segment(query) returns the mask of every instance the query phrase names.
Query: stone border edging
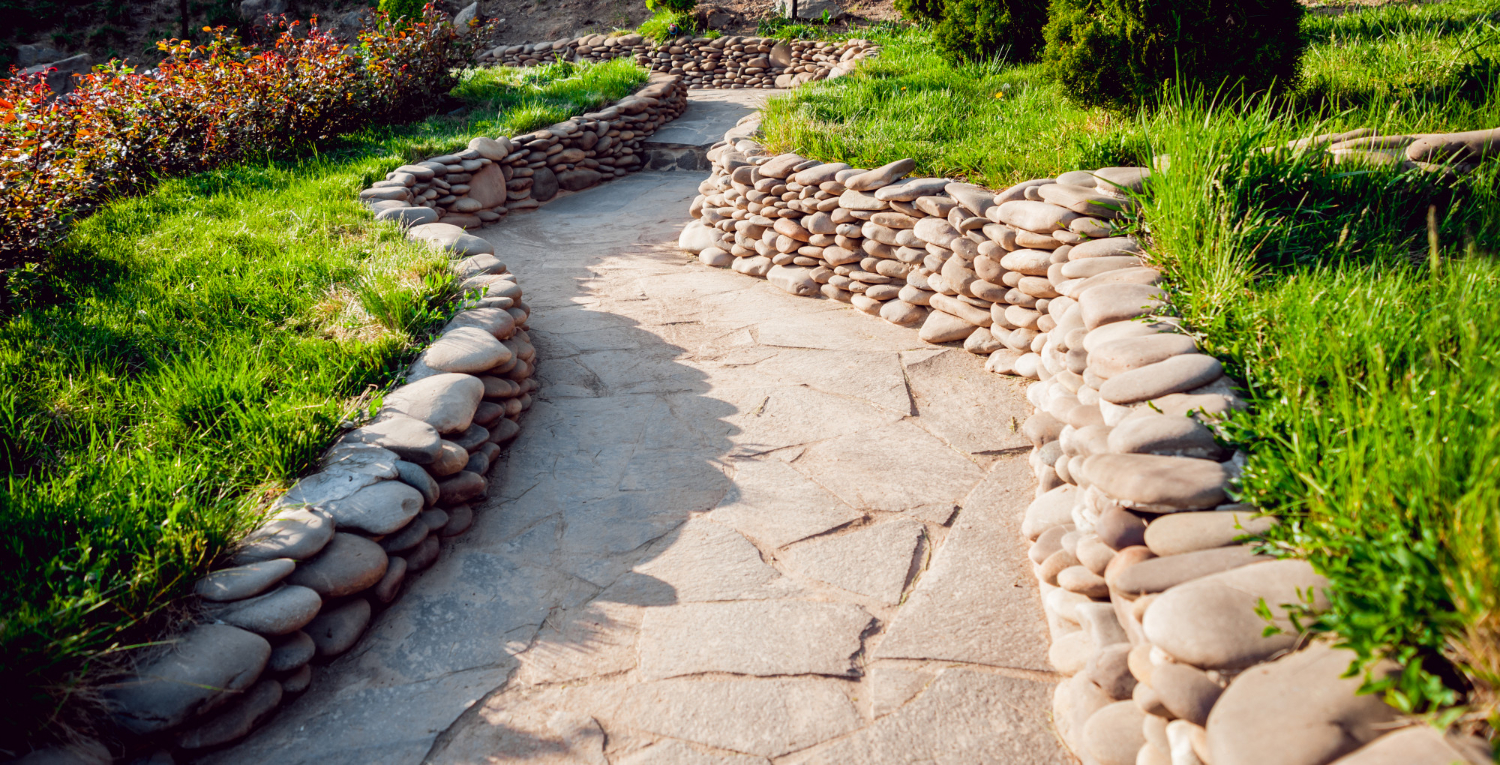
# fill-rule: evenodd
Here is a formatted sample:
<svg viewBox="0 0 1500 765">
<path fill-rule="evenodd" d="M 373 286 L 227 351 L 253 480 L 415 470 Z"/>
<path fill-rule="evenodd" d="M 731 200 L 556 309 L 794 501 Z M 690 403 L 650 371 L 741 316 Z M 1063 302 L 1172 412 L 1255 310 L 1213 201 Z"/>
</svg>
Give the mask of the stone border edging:
<svg viewBox="0 0 1500 765">
<path fill-rule="evenodd" d="M 1066 679 L 1056 689 L 1053 714 L 1060 736 L 1085 765 L 1373 765 L 1400 762 L 1489 762 L 1485 744 L 1407 721 L 1376 697 L 1357 695 L 1360 678 L 1341 678 L 1354 656 L 1297 634 L 1287 606 L 1326 607 L 1326 581 L 1305 561 L 1256 555 L 1251 540 L 1277 521 L 1229 501 L 1228 488 L 1244 459 L 1217 444 L 1214 431 L 1222 414 L 1245 406 L 1219 364 L 1183 332 L 1146 252 L 1116 226 L 1151 176 L 1145 168 L 1106 168 L 1025 182 L 999 192 L 946 179 L 904 178 L 916 165 L 909 158 L 871 171 L 766 152 L 758 143 L 733 131 L 709 152 L 713 173 L 701 186 L 678 244 L 705 263 L 766 279 L 791 295 L 836 299 L 899 325 L 913 327 L 931 344 L 962 341 L 967 351 L 988 356 L 987 370 L 1034 379 L 1026 392 L 1036 411 L 1024 424 L 1039 489 L 1021 520 L 1052 641 L 1048 659 Z M 1265 636 L 1264 603 L 1280 632 Z M 1375 666 L 1376 674 L 1396 671 L 1389 663 Z"/>
<path fill-rule="evenodd" d="M 408 369 L 406 383 L 389 393 L 376 419 L 342 434 L 320 460 L 320 471 L 300 480 L 272 505 L 272 515 L 236 548 L 229 567 L 213 571 L 194 587 L 207 621 L 191 627 L 137 667 L 133 676 L 104 690 L 118 727 L 142 739 L 192 752 L 237 742 L 269 718 L 287 697 L 311 685 L 313 658 L 330 660 L 352 649 L 380 608 L 398 598 L 407 577 L 434 564 L 442 551 L 438 540 L 461 535 L 474 521 L 470 504 L 488 493 L 487 473 L 520 430 L 519 417 L 532 403 L 536 351 L 525 330 L 530 313 L 519 284 L 488 242 L 463 230 L 497 221 L 508 212 L 535 208 L 562 190 L 580 190 L 645 166 L 640 140 L 687 108 L 680 77 L 654 74 L 646 87 L 608 107 L 523 136 L 474 139 L 463 151 L 400 167 L 359 195 L 376 217 L 405 227 L 405 237 L 451 253 L 467 301 Z M 103 746 L 91 745 L 38 750 L 33 756 L 98 756 Z"/>
<path fill-rule="evenodd" d="M 613 36 L 598 34 L 549 42 L 500 46 L 480 54 L 479 62 L 521 67 L 548 63 L 559 57 L 571 61 L 597 62 L 626 57 L 654 72 L 681 76 L 688 88 L 790 88 L 810 81 L 839 77 L 853 70 L 859 59 L 877 54 L 880 48 L 863 39 L 850 39 L 840 43 L 733 36 L 714 38 L 684 36 L 658 44 L 635 33 Z"/>
</svg>

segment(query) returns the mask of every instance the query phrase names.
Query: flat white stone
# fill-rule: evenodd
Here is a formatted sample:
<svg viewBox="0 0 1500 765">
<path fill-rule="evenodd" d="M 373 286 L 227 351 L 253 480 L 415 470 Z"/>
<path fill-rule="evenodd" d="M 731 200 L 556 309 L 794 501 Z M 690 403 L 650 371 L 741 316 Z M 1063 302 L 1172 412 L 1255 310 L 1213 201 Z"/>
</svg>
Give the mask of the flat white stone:
<svg viewBox="0 0 1500 765">
<path fill-rule="evenodd" d="M 968 669 L 951 668 L 943 671 L 922 694 L 899 710 L 881 718 L 867 728 L 812 755 L 806 762 L 822 765 L 905 765 L 912 763 L 1024 763 L 1028 765 L 1061 765 L 1075 761 L 1059 744 L 1053 732 L 1032 722 L 1038 711 L 1046 709 L 1053 689 L 1050 684 Z"/>
<path fill-rule="evenodd" d="M 981 469 L 914 424 L 903 421 L 870 431 L 852 434 L 814 445 L 795 464 L 798 470 L 833 492 L 851 506 L 857 508 L 898 512 L 934 504 L 957 504 L 985 476 Z"/>
<path fill-rule="evenodd" d="M 686 679 L 636 685 L 628 694 L 622 720 L 630 726 L 658 734 L 728 750 L 773 758 L 849 733 L 864 723 L 843 689 L 844 684 L 833 679 L 779 678 L 771 680 L 726 680 Z"/>
<path fill-rule="evenodd" d="M 776 459 L 731 461 L 734 474 L 728 493 L 708 517 L 732 527 L 772 548 L 778 548 L 865 517 L 788 465 Z"/>
<path fill-rule="evenodd" d="M 1048 633 L 1030 562 L 1018 535 L 1019 515 L 1032 495 L 1026 458 L 1015 455 L 998 463 L 978 489 L 967 499 L 946 540 L 894 619 L 874 652 L 874 658 L 934 659 L 1050 671 L 1046 656 Z"/>
<path fill-rule="evenodd" d="M 721 672 L 765 676 L 809 674 L 844 676 L 857 674 L 854 657 L 862 648 L 861 635 L 874 619 L 857 605 L 790 600 L 687 604 L 647 610 L 643 621 L 640 645 L 640 673 L 649 680 L 709 672 Z"/>
<path fill-rule="evenodd" d="M 841 534 L 817 537 L 788 547 L 779 554 L 792 568 L 812 577 L 849 591 L 874 598 L 884 603 L 896 604 L 900 599 L 912 566 L 913 556 L 924 533 L 922 524 L 913 520 L 898 518 L 887 522 Z"/>
</svg>

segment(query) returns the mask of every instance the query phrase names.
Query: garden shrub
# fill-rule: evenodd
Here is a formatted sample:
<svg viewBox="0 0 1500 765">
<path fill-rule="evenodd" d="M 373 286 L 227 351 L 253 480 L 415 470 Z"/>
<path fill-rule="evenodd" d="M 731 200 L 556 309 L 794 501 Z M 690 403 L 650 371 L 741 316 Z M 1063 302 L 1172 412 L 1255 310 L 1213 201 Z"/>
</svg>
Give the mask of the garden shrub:
<svg viewBox="0 0 1500 765">
<path fill-rule="evenodd" d="M 919 21 L 939 22 L 943 19 L 944 0 L 895 0 L 894 5 L 904 18 L 913 21 Z"/>
<path fill-rule="evenodd" d="M 1054 0 L 1046 30 L 1046 63 L 1069 97 L 1081 104 L 1124 110 L 1156 101 L 1169 81 L 1217 94 L 1221 88 L 1232 94 L 1260 93 L 1289 86 L 1294 80 L 1305 43 L 1299 28 L 1303 10 L 1297 0 Z"/>
<path fill-rule="evenodd" d="M 697 0 L 644 0 L 648 10 L 655 12 L 668 11 L 681 14 L 690 12 L 697 6 Z"/>
<path fill-rule="evenodd" d="M 1014 61 L 1034 60 L 1043 45 L 1043 29 L 1047 22 L 1046 0 L 947 0 L 935 33 L 937 45 L 948 57 L 959 60 L 976 61 L 1001 57 Z"/>
<path fill-rule="evenodd" d="M 417 20 L 389 23 L 378 13 L 359 33 L 359 45 L 347 46 L 323 29 L 297 30 L 295 22 L 281 24 L 274 40 L 263 47 L 246 45 L 224 28 L 209 30 L 212 39 L 201 47 L 177 40 L 158 44 L 167 56 L 154 72 L 137 72 L 117 60 L 82 76 L 68 99 L 55 99 L 41 76 L 0 80 L 0 306 L 6 298 L 5 275 L 19 266 L 44 260 L 46 248 L 66 231 L 71 221 L 106 199 L 146 188 L 156 179 L 228 164 L 250 157 L 281 153 L 379 122 L 414 118 L 432 112 L 456 81 L 452 72 L 468 59 L 480 35 L 459 36 L 443 14 L 428 6 Z"/>
<path fill-rule="evenodd" d="M 392 20 L 396 20 L 416 18 L 422 18 L 425 0 L 379 0 L 378 10 L 384 13 Z"/>
</svg>

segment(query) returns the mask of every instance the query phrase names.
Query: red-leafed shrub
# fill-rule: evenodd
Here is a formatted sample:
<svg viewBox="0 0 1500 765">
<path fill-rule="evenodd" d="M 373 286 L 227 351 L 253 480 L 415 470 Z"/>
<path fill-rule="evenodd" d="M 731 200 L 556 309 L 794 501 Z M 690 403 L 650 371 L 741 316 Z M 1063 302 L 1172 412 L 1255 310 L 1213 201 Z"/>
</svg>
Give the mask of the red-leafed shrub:
<svg viewBox="0 0 1500 765">
<path fill-rule="evenodd" d="M 76 88 L 64 98 L 55 98 L 39 75 L 0 80 L 0 306 L 4 300 L 6 272 L 22 264 L 44 261 L 46 248 L 66 231 L 70 221 L 109 197 L 132 193 L 160 177 L 197 171 L 251 157 L 282 153 L 378 122 L 408 119 L 429 114 L 456 82 L 455 71 L 469 59 L 479 35 L 459 35 L 445 16 L 428 4 L 419 18 L 391 20 L 377 13 L 358 34 L 358 42 L 348 45 L 316 26 L 304 31 L 283 20 L 265 47 L 246 45 L 222 28 L 211 30 L 213 40 L 199 47 L 175 40 L 158 44 L 168 55 L 157 69 L 138 72 L 116 61 L 80 77 Z"/>
</svg>

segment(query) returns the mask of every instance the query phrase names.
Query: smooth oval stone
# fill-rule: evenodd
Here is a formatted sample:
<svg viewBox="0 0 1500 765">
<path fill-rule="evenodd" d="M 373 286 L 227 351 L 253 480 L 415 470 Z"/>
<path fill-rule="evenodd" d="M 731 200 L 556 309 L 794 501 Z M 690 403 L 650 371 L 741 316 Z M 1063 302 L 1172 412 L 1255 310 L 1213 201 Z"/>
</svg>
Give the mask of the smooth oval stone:
<svg viewBox="0 0 1500 765">
<path fill-rule="evenodd" d="M 1133 284 L 1150 286 L 1159 284 L 1163 279 L 1161 272 L 1149 267 L 1140 267 L 1113 270 L 1080 280 L 1069 280 L 1058 285 L 1058 292 L 1076 299 L 1090 290 L 1107 284 Z"/>
<path fill-rule="evenodd" d="M 257 563 L 214 571 L 195 583 L 195 594 L 207 601 L 222 602 L 237 601 L 261 594 L 290 574 L 297 565 L 290 558 L 278 558 Z"/>
<path fill-rule="evenodd" d="M 265 679 L 258 682 L 206 722 L 200 723 L 179 733 L 176 738 L 177 745 L 183 749 L 190 750 L 219 746 L 243 738 L 278 707 L 283 697 L 283 687 L 277 680 Z"/>
<path fill-rule="evenodd" d="M 378 544 L 388 553 L 402 553 L 415 547 L 427 538 L 431 529 L 418 517 L 400 531 L 382 538 Z"/>
<path fill-rule="evenodd" d="M 1211 710 L 1224 689 L 1211 680 L 1205 672 L 1185 664 L 1164 663 L 1154 667 L 1151 676 L 1151 685 L 1166 708 L 1176 717 L 1200 726 L 1205 725 Z"/>
<path fill-rule="evenodd" d="M 401 207 L 380 210 L 375 216 L 376 220 L 391 221 L 403 226 L 413 227 L 436 222 L 438 218 L 438 214 L 435 210 L 424 207 Z"/>
<path fill-rule="evenodd" d="M 488 429 L 476 424 L 472 424 L 461 434 L 452 436 L 452 443 L 467 452 L 472 452 L 488 440 L 490 435 Z"/>
<path fill-rule="evenodd" d="M 1211 460 L 1138 454 L 1099 454 L 1088 457 L 1083 463 L 1082 470 L 1090 483 L 1112 499 L 1128 507 L 1142 511 L 1160 513 L 1209 508 L 1221 503 L 1226 499 L 1225 488 L 1230 475 L 1224 466 Z"/>
<path fill-rule="evenodd" d="M 486 240 L 466 233 L 462 227 L 446 223 L 429 223 L 414 226 L 406 232 L 406 239 L 423 242 L 435 248 L 446 251 L 453 256 L 462 258 L 477 255 L 493 255 L 495 251 L 493 245 Z"/>
<path fill-rule="evenodd" d="M 1072 511 L 1078 497 L 1078 488 L 1070 483 L 1044 493 L 1029 505 L 1023 517 L 1022 534 L 1028 539 L 1034 541 L 1046 530 L 1056 526 L 1072 523 Z"/>
<path fill-rule="evenodd" d="M 1264 534 L 1278 523 L 1276 517 L 1256 514 L 1253 510 L 1242 511 L 1217 511 L 1178 513 L 1162 516 L 1154 521 L 1145 529 L 1144 542 L 1152 551 L 1161 556 L 1171 556 L 1230 545 L 1239 538 Z"/>
<path fill-rule="evenodd" d="M 784 179 L 793 174 L 793 168 L 806 162 L 805 158 L 793 153 L 789 153 L 776 156 L 769 161 L 759 166 L 758 170 L 761 176 L 779 179 Z"/>
<path fill-rule="evenodd" d="M 1197 344 L 1191 337 L 1183 334 L 1150 334 L 1145 336 L 1125 338 L 1098 346 L 1088 354 L 1088 365 L 1098 377 L 1108 379 L 1119 374 L 1180 355 L 1197 352 Z"/>
<path fill-rule="evenodd" d="M 1000 266 L 1006 270 L 1032 276 L 1045 276 L 1051 264 L 1051 253 L 1043 250 L 1027 249 L 1020 249 L 1008 253 L 1001 259 Z"/>
<path fill-rule="evenodd" d="M 457 536 L 468 530 L 473 521 L 473 512 L 471 507 L 467 505 L 457 505 L 447 509 L 449 516 L 448 523 L 436 532 L 441 537 L 445 538 Z"/>
<path fill-rule="evenodd" d="M 439 490 L 436 480 L 421 466 L 411 462 L 399 461 L 397 465 L 398 473 L 398 480 L 418 491 L 421 495 L 425 506 L 430 506 L 437 501 Z"/>
<path fill-rule="evenodd" d="M 255 682 L 265 667 L 271 653 L 271 644 L 259 635 L 228 625 L 198 625 L 172 640 L 169 651 L 140 665 L 133 677 L 104 687 L 103 695 L 115 723 L 137 735 L 147 735 L 179 726 L 188 719 L 212 710 Z"/>
<path fill-rule="evenodd" d="M 1113 700 L 1129 700 L 1137 681 L 1130 672 L 1127 661 L 1132 647 L 1124 643 L 1108 645 L 1098 650 L 1090 657 L 1083 672 Z"/>
<path fill-rule="evenodd" d="M 946 248 L 955 239 L 961 236 L 960 232 L 944 219 L 935 218 L 924 218 L 918 221 L 913 229 L 916 236 L 923 241 Z"/>
<path fill-rule="evenodd" d="M 300 629 L 315 617 L 322 605 L 322 600 L 317 593 L 305 587 L 293 585 L 279 587 L 266 594 L 208 610 L 208 615 L 218 621 L 263 635 L 278 636 L 291 633 Z"/>
<path fill-rule="evenodd" d="M 483 397 L 484 385 L 476 377 L 466 374 L 439 374 L 399 388 L 386 397 L 381 415 L 400 414 L 426 422 L 440 433 L 461 432 L 471 424 L 474 413 Z"/>
<path fill-rule="evenodd" d="M 895 201 L 912 202 L 921 197 L 941 194 L 950 181 L 942 178 L 913 178 L 879 188 L 875 192 L 876 198 L 888 201 Z"/>
<path fill-rule="evenodd" d="M 491 429 L 491 443 L 501 444 L 506 443 L 515 438 L 519 434 L 521 429 L 518 423 L 509 419 L 504 419 L 495 423 Z"/>
<path fill-rule="evenodd" d="M 1062 675 L 1071 676 L 1080 674 L 1086 666 L 1088 657 L 1094 652 L 1086 633 L 1079 631 L 1063 635 L 1054 640 L 1048 648 L 1048 662 Z"/>
<path fill-rule="evenodd" d="M 1081 626 L 1090 636 L 1092 644 L 1096 649 L 1118 644 L 1128 643 L 1128 637 L 1120 623 L 1114 607 L 1110 602 L 1094 602 L 1080 603 L 1074 607 Z"/>
<path fill-rule="evenodd" d="M 1148 411 L 1144 414 L 1132 414 L 1119 423 L 1109 434 L 1107 447 L 1110 453 L 1134 453 L 1189 457 L 1219 460 L 1227 455 L 1227 450 L 1217 444 L 1212 431 L 1194 418 L 1160 414 Z"/>
<path fill-rule="evenodd" d="M 1026 181 L 1016 184 L 1001 191 L 995 197 L 997 205 L 1011 201 L 1022 200 L 1026 199 L 1025 193 L 1028 188 L 1058 182 L 1053 177 Z"/>
<path fill-rule="evenodd" d="M 1062 264 L 1060 271 L 1063 277 L 1067 279 L 1084 279 L 1112 271 L 1144 266 L 1143 260 L 1133 256 L 1112 256 L 1073 261 Z"/>
<path fill-rule="evenodd" d="M 514 318 L 508 311 L 501 308 L 482 307 L 463 311 L 456 315 L 444 328 L 445 332 L 461 327 L 471 327 L 480 329 L 500 340 L 509 339 L 515 332 L 516 327 Z"/>
<path fill-rule="evenodd" d="M 1380 737 L 1399 716 L 1396 710 L 1383 703 L 1378 695 L 1357 693 L 1364 680 L 1362 672 L 1343 678 L 1355 657 L 1352 652 L 1316 643 L 1306 649 L 1250 669 L 1236 677 L 1216 702 L 1206 724 L 1208 744 L 1215 765 L 1323 765 Z M 1372 667 L 1375 680 L 1390 676 L 1398 670 L 1388 661 Z"/>
<path fill-rule="evenodd" d="M 1090 289 L 1079 295 L 1075 292 L 1075 297 L 1079 302 L 1085 327 L 1090 331 L 1108 324 L 1135 318 L 1150 314 L 1165 304 L 1165 293 L 1157 287 L 1140 284 L 1118 283 L 1105 283 Z"/>
<path fill-rule="evenodd" d="M 326 598 L 335 598 L 355 593 L 370 587 L 380 580 L 388 564 L 387 556 L 377 543 L 360 536 L 339 532 L 319 556 L 301 564 L 287 581 L 311 589 Z"/>
<path fill-rule="evenodd" d="M 1123 214 L 1134 210 L 1138 205 L 1131 201 L 1090 188 L 1064 184 L 1060 180 L 1059 183 L 1038 187 L 1038 192 L 1043 201 L 1065 208 L 1079 214 L 1107 220 L 1117 218 Z"/>
<path fill-rule="evenodd" d="M 1125 406 L 1204 387 L 1223 377 L 1223 366 L 1216 358 L 1203 354 L 1194 353 L 1180 355 L 1152 364 L 1122 373 L 1105 381 L 1098 389 L 1101 399 L 1114 404 Z"/>
<path fill-rule="evenodd" d="M 1407 146 L 1406 157 L 1411 161 L 1424 162 L 1477 163 L 1488 157 L 1500 154 L 1500 128 L 1424 136 Z"/>
<path fill-rule="evenodd" d="M 282 638 L 274 644 L 266 669 L 273 672 L 283 673 L 291 671 L 307 663 L 315 654 L 315 646 L 310 636 L 302 631 L 296 631 Z"/>
<path fill-rule="evenodd" d="M 915 160 L 908 158 L 904 158 L 875 169 L 845 178 L 842 182 L 850 190 L 863 192 L 876 190 L 884 186 L 890 185 L 914 170 L 916 165 Z"/>
<path fill-rule="evenodd" d="M 487 490 L 487 482 L 484 477 L 466 470 L 462 470 L 456 474 L 439 482 L 440 493 L 439 504 L 444 505 L 452 505 L 461 504 L 483 496 Z"/>
<path fill-rule="evenodd" d="M 1305 560 L 1285 559 L 1241 567 L 1174 587 L 1158 596 L 1142 618 L 1142 630 L 1149 641 L 1179 661 L 1204 669 L 1244 669 L 1294 646 L 1299 639 L 1284 608 L 1285 604 L 1303 604 L 1315 611 L 1328 607 L 1323 592 L 1329 585 Z M 1283 631 L 1272 635 L 1263 634 L 1268 624 L 1256 611 L 1263 600 L 1274 616 L 1272 623 Z M 1310 591 L 1313 602 L 1305 600 Z"/>
<path fill-rule="evenodd" d="M 332 517 L 339 528 L 362 531 L 374 535 L 388 534 L 401 528 L 421 511 L 425 500 L 419 491 L 400 481 L 386 481 L 364 488 L 347 498 L 326 503 L 320 508 Z"/>
<path fill-rule="evenodd" d="M 366 426 L 349 431 L 340 439 L 346 442 L 372 445 L 389 450 L 401 459 L 412 463 L 427 464 L 436 459 L 440 437 L 435 428 L 423 421 L 403 416 L 391 416 Z"/>
<path fill-rule="evenodd" d="M 940 311 L 931 311 L 919 331 L 919 338 L 925 342 L 936 344 L 951 342 L 965 339 L 976 330 L 976 325 L 950 314 Z"/>
<path fill-rule="evenodd" d="M 993 221 L 1003 223 L 1038 234 L 1050 235 L 1052 232 L 1066 229 L 1071 222 L 1082 216 L 1077 213 L 1060 206 L 1044 202 L 1027 200 L 1006 202 L 988 210 L 987 215 Z"/>
<path fill-rule="evenodd" d="M 1109 167 L 1096 170 L 1093 174 L 1096 180 L 1095 187 L 1108 194 L 1121 195 L 1128 193 L 1139 193 L 1143 191 L 1147 180 L 1151 175 L 1150 169 L 1142 167 Z"/>
<path fill-rule="evenodd" d="M 995 196 L 993 192 L 977 185 L 964 183 L 950 183 L 945 187 L 944 191 L 973 216 L 979 218 L 985 218 L 989 209 L 995 206 Z M 974 227 L 978 228 L 981 224 L 975 223 Z"/>
<path fill-rule="evenodd" d="M 359 638 L 370 621 L 372 611 L 369 602 L 363 598 L 356 598 L 338 607 L 321 613 L 308 627 L 307 631 L 316 645 L 318 655 L 324 657 L 338 656 L 350 649 Z"/>
<path fill-rule="evenodd" d="M 810 269 L 801 267 L 773 266 L 767 274 L 766 278 L 773 285 L 790 294 L 798 296 L 810 296 L 818 294 L 820 286 L 811 276 Z"/>
<path fill-rule="evenodd" d="M 1058 440 L 1065 424 L 1043 410 L 1038 410 L 1029 417 L 1023 425 L 1022 431 L 1031 441 L 1034 447 L 1039 448 L 1049 442 Z"/>
<path fill-rule="evenodd" d="M 404 581 L 408 565 L 405 559 L 401 557 L 393 557 L 383 577 L 371 590 L 371 594 L 381 603 L 390 603 L 396 598 Z"/>
<path fill-rule="evenodd" d="M 468 460 L 468 451 L 454 442 L 444 440 L 441 445 L 442 450 L 438 459 L 426 468 L 431 474 L 439 479 L 452 475 L 461 470 Z"/>
<path fill-rule="evenodd" d="M 1116 590 L 1131 596 L 1162 592 L 1174 586 L 1212 574 L 1272 559 L 1267 556 L 1255 554 L 1248 545 L 1214 548 L 1156 558 L 1138 563 L 1118 573 L 1112 583 Z"/>
<path fill-rule="evenodd" d="M 1076 245 L 1068 254 L 1069 260 L 1074 261 L 1105 257 L 1135 256 L 1140 255 L 1142 251 L 1138 243 L 1131 237 L 1109 237 L 1111 238 L 1096 239 Z"/>
<path fill-rule="evenodd" d="M 246 537 L 232 557 L 233 562 L 244 564 L 282 558 L 300 560 L 315 556 L 329 541 L 335 532 L 332 518 L 321 511 L 309 508 L 296 508 L 281 511 Z"/>
<path fill-rule="evenodd" d="M 1449 738 L 1429 725 L 1414 725 L 1386 734 L 1358 750 L 1335 761 L 1329 765 L 1452 765 L 1456 763 L 1484 763 L 1492 761 L 1488 745 L 1477 738 L 1458 738 L 1459 742 L 1469 744 L 1466 751 L 1460 751 Z"/>
<path fill-rule="evenodd" d="M 412 573 L 421 571 L 432 565 L 437 559 L 440 553 L 440 545 L 438 539 L 434 537 L 430 537 L 413 551 L 404 556 L 408 564 L 408 572 Z"/>
<path fill-rule="evenodd" d="M 514 354 L 490 332 L 476 327 L 460 326 L 447 331 L 422 354 L 421 361 L 431 368 L 442 372 L 473 373 L 485 372 L 510 360 Z"/>
<path fill-rule="evenodd" d="M 844 192 L 839 198 L 839 206 L 847 210 L 875 212 L 889 208 L 889 202 L 877 199 L 873 195 L 852 189 Z"/>
<path fill-rule="evenodd" d="M 851 168 L 846 163 L 826 163 L 796 172 L 791 179 L 804 186 L 816 186 L 827 182 L 834 181 L 838 173 Z"/>
<path fill-rule="evenodd" d="M 1146 744 L 1143 728 L 1145 714 L 1132 701 L 1118 701 L 1105 706 L 1090 717 L 1084 728 L 1083 737 L 1089 753 L 1099 765 L 1136 765 L 1137 753 Z"/>
</svg>

